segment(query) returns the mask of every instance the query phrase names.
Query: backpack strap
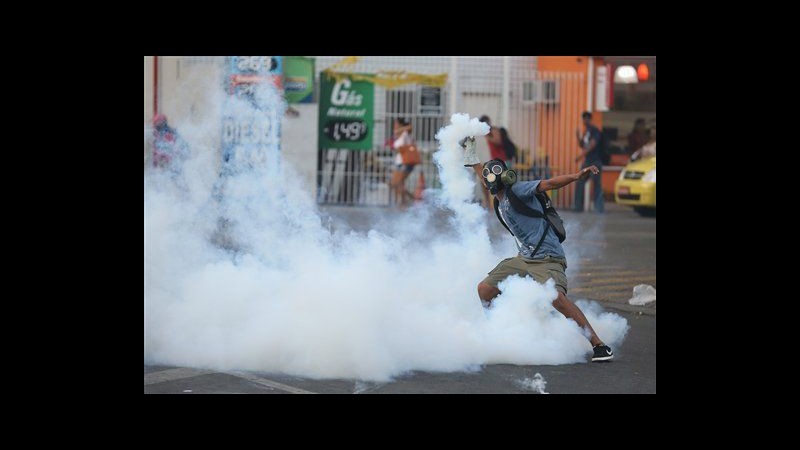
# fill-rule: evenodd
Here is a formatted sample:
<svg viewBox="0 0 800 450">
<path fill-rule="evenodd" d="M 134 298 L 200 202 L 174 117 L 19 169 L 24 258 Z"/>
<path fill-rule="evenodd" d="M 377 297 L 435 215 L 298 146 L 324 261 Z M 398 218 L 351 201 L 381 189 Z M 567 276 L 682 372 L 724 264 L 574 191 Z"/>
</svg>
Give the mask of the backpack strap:
<svg viewBox="0 0 800 450">
<path fill-rule="evenodd" d="M 543 211 L 547 211 L 551 206 L 551 203 L 549 197 L 546 192 L 541 191 L 543 192 L 538 192 L 534 194 L 534 196 L 539 202 L 543 210 Z"/>
<path fill-rule="evenodd" d="M 495 201 L 494 204 L 494 209 L 497 216 L 502 225 L 512 234 L 512 237 L 514 234 L 507 225 L 503 219 L 499 212 L 499 201 Z"/>
<path fill-rule="evenodd" d="M 546 225 L 543 234 L 532 253 L 530 258 L 532 259 L 533 257 L 539 249 L 543 242 L 549 230 L 550 225 L 549 221 L 545 220 Z"/>
</svg>

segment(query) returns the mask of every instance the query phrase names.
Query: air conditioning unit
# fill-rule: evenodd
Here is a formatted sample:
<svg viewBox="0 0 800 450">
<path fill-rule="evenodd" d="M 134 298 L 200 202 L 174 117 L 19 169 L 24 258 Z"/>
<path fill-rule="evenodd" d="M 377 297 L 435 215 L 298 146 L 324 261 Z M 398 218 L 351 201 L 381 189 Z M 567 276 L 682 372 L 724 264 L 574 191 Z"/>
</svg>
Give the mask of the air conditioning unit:
<svg viewBox="0 0 800 450">
<path fill-rule="evenodd" d="M 530 104 L 555 104 L 559 102 L 559 84 L 558 80 L 531 80 L 523 82 L 522 89 L 523 96 L 522 97 L 523 103 Z"/>
</svg>

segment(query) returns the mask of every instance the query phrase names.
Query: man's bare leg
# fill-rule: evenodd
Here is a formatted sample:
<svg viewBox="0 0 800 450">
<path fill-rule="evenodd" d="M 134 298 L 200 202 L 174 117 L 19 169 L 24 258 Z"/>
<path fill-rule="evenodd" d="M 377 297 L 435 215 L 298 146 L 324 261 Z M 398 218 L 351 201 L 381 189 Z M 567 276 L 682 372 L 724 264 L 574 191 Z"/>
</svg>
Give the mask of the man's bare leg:
<svg viewBox="0 0 800 450">
<path fill-rule="evenodd" d="M 603 343 L 597 335 L 581 310 L 562 293 L 558 291 L 558 297 L 552 303 L 555 309 L 561 313 L 566 317 L 573 320 L 583 329 L 587 330 L 591 335 L 589 339 L 592 347 Z M 493 299 L 500 294 L 500 290 L 496 287 L 482 282 L 478 284 L 478 292 L 480 299 L 490 305 Z"/>
<path fill-rule="evenodd" d="M 586 330 L 591 334 L 590 341 L 591 345 L 595 346 L 603 343 L 597 335 L 581 310 L 562 293 L 558 291 L 558 296 L 552 303 L 555 309 L 561 313 L 566 317 L 575 321 L 581 328 Z"/>
<path fill-rule="evenodd" d="M 500 290 L 497 287 L 481 282 L 478 285 L 478 292 L 479 296 L 482 301 L 487 303 L 487 307 L 491 305 L 491 301 L 498 295 L 500 294 Z"/>
<path fill-rule="evenodd" d="M 396 204 L 401 208 L 405 207 L 406 200 L 406 196 L 403 194 L 406 192 L 404 184 L 405 180 L 408 175 L 403 169 L 398 169 L 400 170 L 395 170 L 392 174 L 392 180 L 390 184 L 391 188 L 394 193 L 396 200 Z"/>
</svg>

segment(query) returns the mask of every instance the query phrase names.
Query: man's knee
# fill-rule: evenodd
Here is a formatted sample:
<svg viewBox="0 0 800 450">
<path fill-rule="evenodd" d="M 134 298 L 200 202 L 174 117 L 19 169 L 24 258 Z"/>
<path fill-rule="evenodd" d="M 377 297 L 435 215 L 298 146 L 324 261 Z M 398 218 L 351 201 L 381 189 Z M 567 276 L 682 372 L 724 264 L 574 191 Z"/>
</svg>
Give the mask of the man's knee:
<svg viewBox="0 0 800 450">
<path fill-rule="evenodd" d="M 555 309 L 562 312 L 572 303 L 570 301 L 562 292 L 558 291 L 558 295 L 556 299 L 552 301 L 552 304 Z"/>
<path fill-rule="evenodd" d="M 480 298 L 485 301 L 489 301 L 495 298 L 500 292 L 498 288 L 483 282 L 480 282 L 477 287 L 478 293 Z"/>
</svg>

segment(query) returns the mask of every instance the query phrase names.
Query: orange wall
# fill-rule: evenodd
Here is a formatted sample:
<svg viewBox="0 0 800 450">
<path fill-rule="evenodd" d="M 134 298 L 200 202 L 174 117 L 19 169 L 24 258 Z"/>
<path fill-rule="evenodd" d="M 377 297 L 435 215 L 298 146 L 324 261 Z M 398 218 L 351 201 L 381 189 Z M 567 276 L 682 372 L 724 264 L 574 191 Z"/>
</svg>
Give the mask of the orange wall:
<svg viewBox="0 0 800 450">
<path fill-rule="evenodd" d="M 588 57 L 584 56 L 538 56 L 538 70 L 543 71 L 557 71 L 576 72 L 586 73 L 588 62 Z"/>
<path fill-rule="evenodd" d="M 538 112 L 540 131 L 538 147 L 546 150 L 549 155 L 554 176 L 578 172 L 580 164 L 573 161 L 580 151 L 575 136 L 575 128 L 582 129 L 581 113 L 586 110 L 589 78 L 587 73 L 589 62 L 589 56 L 539 56 L 537 66 L 542 78 L 549 78 L 547 72 L 570 73 L 580 74 L 584 77 L 582 83 L 576 80 L 572 82 L 564 81 L 560 84 L 560 102 L 557 106 L 540 104 Z M 604 191 L 613 192 L 613 182 L 618 173 L 603 175 Z M 603 112 L 593 111 L 592 123 L 602 130 Z M 559 199 L 560 207 L 571 205 L 571 200 Z M 594 58 L 594 68 L 603 64 L 602 58 Z M 568 197 L 572 199 L 572 189 L 568 189 Z M 592 83 L 596 82 L 593 76 Z"/>
<path fill-rule="evenodd" d="M 587 73 L 589 56 L 540 56 L 536 59 L 538 60 L 537 69 L 541 72 L 553 71 L 556 72 L 572 72 L 584 74 L 584 87 L 582 93 L 583 101 L 582 106 L 585 110 L 588 81 Z M 603 112 L 592 111 L 592 123 L 596 126 L 602 129 Z M 601 58 L 594 57 L 594 66 L 595 70 L 599 65 L 605 64 Z M 593 74 L 593 82 L 596 80 Z M 594 89 L 592 95 L 595 96 Z M 593 105 L 595 100 L 592 100 Z"/>
</svg>

